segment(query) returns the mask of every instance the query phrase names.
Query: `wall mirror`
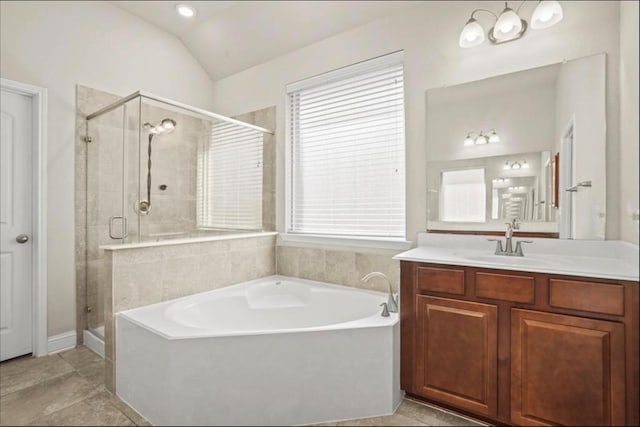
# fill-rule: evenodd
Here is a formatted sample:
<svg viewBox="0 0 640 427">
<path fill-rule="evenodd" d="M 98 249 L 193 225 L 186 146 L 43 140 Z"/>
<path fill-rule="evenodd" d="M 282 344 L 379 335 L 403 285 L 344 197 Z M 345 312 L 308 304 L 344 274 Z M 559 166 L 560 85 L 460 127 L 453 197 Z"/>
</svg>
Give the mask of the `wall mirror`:
<svg viewBox="0 0 640 427">
<path fill-rule="evenodd" d="M 605 202 L 605 151 L 606 137 L 605 104 L 605 53 L 458 85 L 428 90 L 426 95 L 427 111 L 427 230 L 433 232 L 488 234 L 505 231 L 504 223 L 517 219 L 520 224 L 520 232 L 531 236 L 583 239 L 604 239 L 606 221 Z"/>
</svg>

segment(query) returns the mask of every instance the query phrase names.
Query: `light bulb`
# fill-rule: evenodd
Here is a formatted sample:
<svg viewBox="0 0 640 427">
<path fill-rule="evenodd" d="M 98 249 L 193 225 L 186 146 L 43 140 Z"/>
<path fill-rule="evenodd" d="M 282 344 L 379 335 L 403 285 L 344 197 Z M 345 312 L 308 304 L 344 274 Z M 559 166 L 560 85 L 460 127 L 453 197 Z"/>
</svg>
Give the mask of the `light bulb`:
<svg viewBox="0 0 640 427">
<path fill-rule="evenodd" d="M 195 10 L 192 6 L 185 4 L 179 4 L 175 6 L 177 11 L 181 16 L 189 18 L 194 16 L 195 14 Z"/>
<path fill-rule="evenodd" d="M 561 6 L 558 1 L 552 0 L 542 0 L 536 7 L 533 13 L 531 21 L 531 27 L 534 29 L 542 29 L 550 27 L 554 25 L 563 19 L 563 11 Z"/>
<path fill-rule="evenodd" d="M 470 146 L 474 145 L 474 141 L 472 137 L 469 135 L 468 134 L 464 141 L 464 146 Z"/>
<path fill-rule="evenodd" d="M 468 48 L 478 46 L 485 40 L 484 31 L 482 27 L 474 18 L 470 18 L 463 29 L 460 35 L 459 40 L 459 46 L 464 48 Z"/>
<path fill-rule="evenodd" d="M 529 167 L 528 163 L 527 163 L 525 159 L 522 164 L 522 168 L 524 169 L 528 169 Z"/>
<path fill-rule="evenodd" d="M 500 141 L 500 139 L 498 135 L 495 131 L 495 130 L 490 134 L 488 142 L 491 143 L 499 143 Z"/>
<path fill-rule="evenodd" d="M 487 137 L 480 133 L 480 134 L 475 140 L 475 144 L 480 145 L 487 144 L 488 142 Z"/>
<path fill-rule="evenodd" d="M 511 168 L 508 161 L 506 162 L 505 163 L 505 164 L 503 168 L 504 170 L 508 170 L 511 169 Z"/>
<path fill-rule="evenodd" d="M 521 19 L 513 10 L 506 6 L 505 8 L 499 17 L 494 27 L 493 36 L 498 40 L 508 40 L 514 38 L 522 29 L 522 23 Z"/>
<path fill-rule="evenodd" d="M 511 167 L 512 169 L 516 169 L 517 170 L 521 168 L 521 165 L 519 163 L 515 162 Z"/>
</svg>

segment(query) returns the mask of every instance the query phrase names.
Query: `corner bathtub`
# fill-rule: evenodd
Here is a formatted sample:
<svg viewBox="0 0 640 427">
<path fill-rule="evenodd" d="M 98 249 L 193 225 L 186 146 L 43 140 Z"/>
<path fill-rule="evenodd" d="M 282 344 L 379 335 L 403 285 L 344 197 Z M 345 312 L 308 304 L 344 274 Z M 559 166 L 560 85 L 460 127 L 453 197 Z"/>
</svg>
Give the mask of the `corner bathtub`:
<svg viewBox="0 0 640 427">
<path fill-rule="evenodd" d="M 399 318 L 397 312 L 382 318 L 380 303 L 386 302 L 386 294 L 282 276 L 272 276 L 212 291 L 118 313 L 116 317 L 116 394 L 154 425 L 291 425 L 333 421 L 391 414 L 400 402 L 399 371 Z"/>
</svg>

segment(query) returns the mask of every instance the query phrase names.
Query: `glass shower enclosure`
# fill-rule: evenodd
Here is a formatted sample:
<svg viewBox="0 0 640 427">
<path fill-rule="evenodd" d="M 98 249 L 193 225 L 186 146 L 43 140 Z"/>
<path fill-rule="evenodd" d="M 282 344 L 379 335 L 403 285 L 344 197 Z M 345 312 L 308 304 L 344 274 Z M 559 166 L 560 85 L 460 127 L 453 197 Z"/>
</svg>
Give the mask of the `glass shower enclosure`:
<svg viewBox="0 0 640 427">
<path fill-rule="evenodd" d="M 263 134 L 272 132 L 254 125 L 146 93 L 136 92 L 88 115 L 86 121 L 86 284 L 88 330 L 100 339 L 104 338 L 104 291 L 108 275 L 102 245 L 127 244 L 240 232 L 262 231 Z"/>
</svg>

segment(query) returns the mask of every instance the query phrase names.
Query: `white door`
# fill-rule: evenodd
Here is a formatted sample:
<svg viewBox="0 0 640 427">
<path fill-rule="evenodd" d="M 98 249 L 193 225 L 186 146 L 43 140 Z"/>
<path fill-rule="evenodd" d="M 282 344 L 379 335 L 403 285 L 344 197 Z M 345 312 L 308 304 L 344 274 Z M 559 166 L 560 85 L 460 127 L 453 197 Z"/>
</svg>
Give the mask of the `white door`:
<svg viewBox="0 0 640 427">
<path fill-rule="evenodd" d="M 0 361 L 30 353 L 33 349 L 32 324 L 32 194 L 32 177 L 33 107 L 32 98 L 2 89 L 0 100 L 1 107 L 0 208 Z"/>
</svg>

